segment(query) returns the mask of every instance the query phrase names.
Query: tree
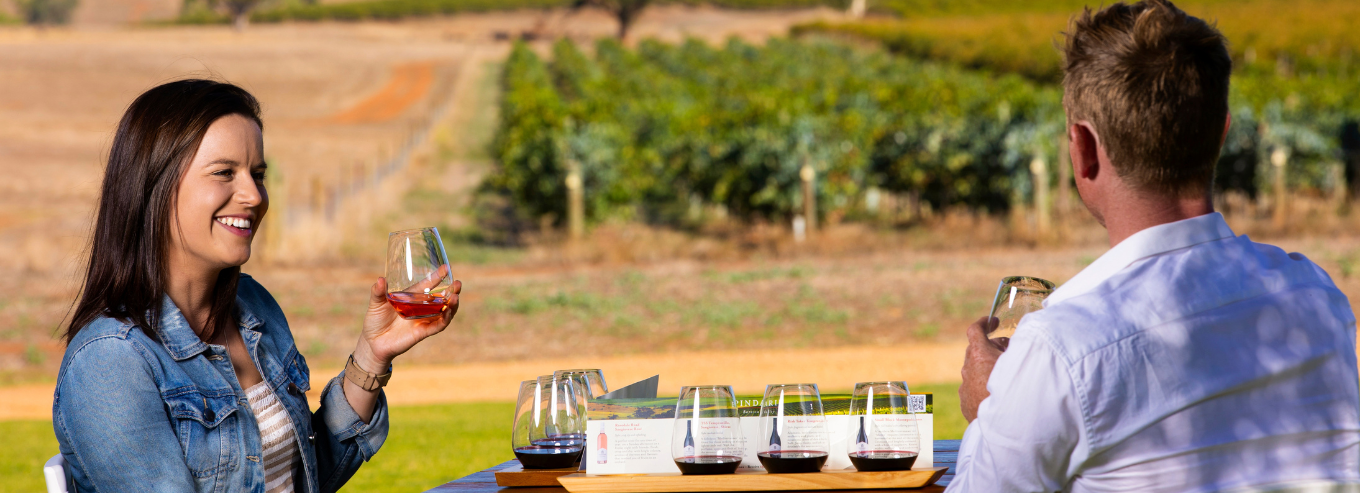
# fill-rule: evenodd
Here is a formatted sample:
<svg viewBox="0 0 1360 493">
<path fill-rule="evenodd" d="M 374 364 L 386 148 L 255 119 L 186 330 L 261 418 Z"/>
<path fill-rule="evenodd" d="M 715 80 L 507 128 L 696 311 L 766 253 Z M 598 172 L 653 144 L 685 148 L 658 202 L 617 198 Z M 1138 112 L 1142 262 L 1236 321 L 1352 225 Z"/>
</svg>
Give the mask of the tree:
<svg viewBox="0 0 1360 493">
<path fill-rule="evenodd" d="M 243 31 L 248 25 L 250 12 L 261 3 L 261 0 L 185 0 L 181 12 L 181 17 L 188 17 L 205 10 L 211 15 L 224 10 L 231 16 L 235 31 Z"/>
<path fill-rule="evenodd" d="M 652 0 L 574 0 L 572 8 L 577 9 L 589 6 L 594 6 L 608 11 L 618 19 L 619 25 L 618 37 L 621 41 L 626 38 L 627 33 L 642 11 Z"/>
<path fill-rule="evenodd" d="M 227 9 L 233 20 L 234 29 L 238 31 L 243 31 L 248 25 L 250 12 L 261 0 L 224 0 Z"/>
<path fill-rule="evenodd" d="M 17 0 L 16 3 L 26 23 L 33 25 L 55 25 L 68 23 L 71 15 L 79 0 Z"/>
<path fill-rule="evenodd" d="M 867 0 L 852 0 L 847 11 L 848 15 L 854 18 L 863 18 L 865 14 L 867 6 L 866 7 Z"/>
</svg>

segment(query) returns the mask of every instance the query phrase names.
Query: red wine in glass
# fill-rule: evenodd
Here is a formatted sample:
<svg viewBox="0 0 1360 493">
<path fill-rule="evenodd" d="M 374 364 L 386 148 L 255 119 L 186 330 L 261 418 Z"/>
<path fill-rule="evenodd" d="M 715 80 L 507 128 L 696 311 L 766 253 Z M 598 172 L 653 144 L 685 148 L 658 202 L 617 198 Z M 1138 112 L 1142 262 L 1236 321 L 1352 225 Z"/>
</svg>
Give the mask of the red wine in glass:
<svg viewBox="0 0 1360 493">
<path fill-rule="evenodd" d="M 849 458 L 856 470 L 868 472 L 875 471 L 894 471 L 909 470 L 913 466 L 918 454 L 914 452 L 900 451 L 888 451 L 869 451 L 849 454 Z"/>
<path fill-rule="evenodd" d="M 676 465 L 684 475 L 708 475 L 731 474 L 735 472 L 743 459 L 739 456 L 714 456 L 694 456 L 675 459 Z"/>
<path fill-rule="evenodd" d="M 540 446 L 561 447 L 575 447 L 584 446 L 585 442 L 584 434 L 555 434 L 542 439 L 536 439 L 531 441 L 532 445 Z"/>
<path fill-rule="evenodd" d="M 535 445 L 515 448 L 513 453 L 525 469 L 558 469 L 572 467 L 579 460 L 584 447 L 580 445 L 568 446 L 546 446 Z"/>
<path fill-rule="evenodd" d="M 828 458 L 828 453 L 819 451 L 783 450 L 776 452 L 762 452 L 757 455 L 763 467 L 770 473 L 782 474 L 787 473 L 802 473 L 817 472 L 821 470 Z"/>
<path fill-rule="evenodd" d="M 438 315 L 448 308 L 448 298 L 443 295 L 400 292 L 387 293 L 388 300 L 401 317 L 407 319 L 421 319 Z"/>
</svg>

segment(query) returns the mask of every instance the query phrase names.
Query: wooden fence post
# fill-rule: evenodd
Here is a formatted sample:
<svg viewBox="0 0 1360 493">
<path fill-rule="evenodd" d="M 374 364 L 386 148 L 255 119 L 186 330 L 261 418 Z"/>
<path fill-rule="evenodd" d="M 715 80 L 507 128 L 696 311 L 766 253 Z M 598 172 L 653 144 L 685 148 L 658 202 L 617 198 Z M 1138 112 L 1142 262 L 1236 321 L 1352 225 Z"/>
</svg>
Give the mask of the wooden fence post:
<svg viewBox="0 0 1360 493">
<path fill-rule="evenodd" d="M 1069 143 L 1067 135 L 1065 131 L 1059 138 L 1058 165 L 1058 193 L 1056 203 L 1056 209 L 1059 219 L 1063 220 L 1070 211 L 1071 181 L 1072 182 Z"/>
<path fill-rule="evenodd" d="M 313 176 L 311 180 L 311 192 L 310 196 L 311 200 L 312 211 L 314 215 L 319 216 L 323 214 L 325 204 L 324 189 L 321 179 L 317 176 Z"/>
<path fill-rule="evenodd" d="M 1049 179 L 1046 161 L 1041 154 L 1036 154 L 1029 165 L 1033 177 L 1035 210 L 1037 215 L 1037 225 L 1039 233 L 1046 233 L 1050 230 L 1051 214 L 1049 203 Z"/>
<path fill-rule="evenodd" d="M 582 238 L 584 234 L 584 223 L 583 182 L 579 164 L 574 160 L 568 160 L 568 173 L 565 182 L 568 192 L 568 216 L 569 238 L 574 241 Z"/>
<path fill-rule="evenodd" d="M 803 165 L 799 172 L 803 187 L 803 214 L 805 218 L 807 230 L 809 234 L 815 232 L 817 228 L 817 215 L 815 189 L 815 181 L 816 173 L 805 156 Z"/>
<path fill-rule="evenodd" d="M 1286 222 L 1287 204 L 1286 168 L 1288 163 L 1289 155 L 1288 149 L 1282 145 L 1277 145 L 1269 156 L 1274 172 L 1274 197 L 1273 224 L 1276 229 L 1284 228 Z"/>
<path fill-rule="evenodd" d="M 1332 184 L 1331 195 L 1330 200 L 1333 211 L 1342 211 L 1347 201 L 1348 191 L 1345 175 L 1345 171 L 1346 165 L 1344 160 L 1333 162 L 1330 167 L 1330 177 Z"/>
</svg>

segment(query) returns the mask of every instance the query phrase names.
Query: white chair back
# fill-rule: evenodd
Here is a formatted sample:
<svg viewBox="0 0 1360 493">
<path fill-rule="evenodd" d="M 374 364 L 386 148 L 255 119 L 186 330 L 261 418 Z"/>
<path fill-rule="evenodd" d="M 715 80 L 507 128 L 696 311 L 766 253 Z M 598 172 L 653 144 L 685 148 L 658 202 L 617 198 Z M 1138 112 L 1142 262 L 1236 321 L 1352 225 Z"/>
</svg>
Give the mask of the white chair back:
<svg viewBox="0 0 1360 493">
<path fill-rule="evenodd" d="M 43 473 L 46 481 L 47 493 L 70 493 L 74 491 L 73 488 L 68 490 L 68 478 L 66 470 L 66 463 L 62 455 L 59 453 L 47 461 L 43 467 Z"/>
</svg>

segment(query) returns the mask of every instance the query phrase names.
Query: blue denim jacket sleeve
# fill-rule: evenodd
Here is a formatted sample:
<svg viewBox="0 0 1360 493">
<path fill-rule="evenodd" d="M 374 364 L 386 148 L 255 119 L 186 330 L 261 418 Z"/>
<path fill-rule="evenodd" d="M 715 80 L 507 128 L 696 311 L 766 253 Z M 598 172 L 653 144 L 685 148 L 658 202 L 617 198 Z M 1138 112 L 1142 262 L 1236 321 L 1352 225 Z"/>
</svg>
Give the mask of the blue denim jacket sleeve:
<svg viewBox="0 0 1360 493">
<path fill-rule="evenodd" d="M 84 343 L 68 360 L 64 373 L 78 378 L 65 378 L 59 383 L 54 404 L 54 423 L 63 454 L 68 461 L 78 461 L 78 467 L 72 468 L 79 485 L 99 485 L 98 491 L 141 493 L 193 491 L 196 487 L 153 375 L 155 358 L 145 353 L 147 349 L 125 338 L 107 334 Z"/>
<path fill-rule="evenodd" d="M 320 406 L 312 419 L 314 429 L 328 431 L 322 440 L 316 442 L 316 456 L 322 492 L 335 492 L 352 477 L 363 462 L 370 460 L 383 444 L 389 431 L 388 411 L 384 393 L 380 391 L 370 423 L 365 424 L 347 401 L 343 390 L 344 372 L 328 383 L 322 394 Z"/>
</svg>

